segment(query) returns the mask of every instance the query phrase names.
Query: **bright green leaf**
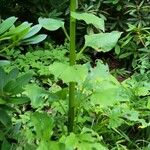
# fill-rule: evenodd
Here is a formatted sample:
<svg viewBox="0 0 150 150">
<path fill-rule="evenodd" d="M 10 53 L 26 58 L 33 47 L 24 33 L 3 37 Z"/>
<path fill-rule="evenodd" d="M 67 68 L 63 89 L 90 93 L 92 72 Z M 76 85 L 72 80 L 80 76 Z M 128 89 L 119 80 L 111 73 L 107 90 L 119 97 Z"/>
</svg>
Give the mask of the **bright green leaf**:
<svg viewBox="0 0 150 150">
<path fill-rule="evenodd" d="M 65 83 L 72 82 L 84 82 L 85 79 L 88 73 L 88 70 L 86 65 L 78 65 L 70 66 L 67 64 L 59 63 L 55 63 L 51 65 L 49 69 L 51 73 L 55 75 L 58 78 L 62 79 Z"/>
<path fill-rule="evenodd" d="M 117 42 L 121 35 L 121 32 L 113 31 L 115 32 L 107 33 L 102 33 L 89 35 L 85 35 L 85 47 L 91 47 L 97 51 L 107 52 L 111 50 L 113 48 L 114 48 L 117 43 Z"/>
<path fill-rule="evenodd" d="M 36 44 L 41 42 L 46 39 L 47 35 L 45 34 L 38 34 L 40 35 L 36 35 L 30 38 L 22 40 L 21 43 L 25 45 L 34 44 Z"/>
<path fill-rule="evenodd" d="M 2 34 L 12 27 L 15 22 L 17 19 L 16 17 L 9 17 L 9 18 L 3 21 L 0 25 L 0 34 Z"/>
<path fill-rule="evenodd" d="M 47 141 L 45 140 L 49 141 L 52 134 L 53 124 L 53 119 L 49 116 L 47 115 L 49 114 L 36 112 L 32 114 L 31 117 L 31 122 L 35 129 L 35 130 L 37 137 L 38 138 L 42 140 Z"/>
<path fill-rule="evenodd" d="M 39 18 L 38 20 L 40 25 L 44 28 L 50 31 L 54 31 L 60 28 L 63 28 L 64 26 L 64 22 L 60 20 L 56 19 L 48 18 Z"/>
<path fill-rule="evenodd" d="M 102 30 L 103 32 L 105 30 L 104 23 L 104 19 L 98 17 L 93 14 L 89 13 L 83 13 L 71 12 L 71 16 L 76 19 L 79 20 L 83 20 L 88 24 L 92 24 L 97 28 Z"/>
<path fill-rule="evenodd" d="M 33 36 L 37 33 L 39 32 L 42 27 L 41 25 L 36 25 L 32 27 L 31 27 L 28 33 L 23 39 L 25 39 L 29 38 Z"/>
<path fill-rule="evenodd" d="M 19 34 L 25 30 L 28 30 L 29 31 L 31 24 L 32 23 L 25 22 L 20 25 L 16 27 L 11 28 L 10 31 L 5 34 L 5 35 L 9 36 L 7 35 L 14 35 Z"/>
<path fill-rule="evenodd" d="M 46 92 L 44 92 L 46 91 L 36 85 L 27 85 L 25 88 L 25 94 L 30 98 L 32 107 L 35 108 L 42 107 L 45 101 L 44 97 L 47 96 Z"/>
<path fill-rule="evenodd" d="M 10 61 L 8 60 L 0 60 L 0 66 L 3 66 L 11 64 L 10 63 Z"/>
</svg>

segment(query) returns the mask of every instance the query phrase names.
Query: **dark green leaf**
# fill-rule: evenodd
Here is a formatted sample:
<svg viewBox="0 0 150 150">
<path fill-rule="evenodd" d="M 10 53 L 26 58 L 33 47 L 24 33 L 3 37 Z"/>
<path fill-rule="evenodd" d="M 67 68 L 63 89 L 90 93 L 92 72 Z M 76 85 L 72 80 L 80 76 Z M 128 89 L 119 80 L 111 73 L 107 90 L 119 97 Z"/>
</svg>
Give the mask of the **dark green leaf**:
<svg viewBox="0 0 150 150">
<path fill-rule="evenodd" d="M 11 124 L 11 119 L 9 115 L 8 115 L 6 111 L 0 108 L 0 121 L 5 127 L 9 127 Z"/>
</svg>

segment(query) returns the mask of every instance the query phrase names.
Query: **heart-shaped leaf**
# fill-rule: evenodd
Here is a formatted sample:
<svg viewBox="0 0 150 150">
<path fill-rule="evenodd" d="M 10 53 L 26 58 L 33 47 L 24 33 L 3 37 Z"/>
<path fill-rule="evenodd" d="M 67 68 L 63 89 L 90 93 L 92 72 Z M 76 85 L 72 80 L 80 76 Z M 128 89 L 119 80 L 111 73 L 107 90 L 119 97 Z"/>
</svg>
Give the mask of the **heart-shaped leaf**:
<svg viewBox="0 0 150 150">
<path fill-rule="evenodd" d="M 102 33 L 89 35 L 85 35 L 85 47 L 91 47 L 96 50 L 98 51 L 107 52 L 111 50 L 113 48 L 114 48 L 117 43 L 117 42 L 121 35 L 121 32 L 115 31 L 114 31 L 110 33 Z"/>
<path fill-rule="evenodd" d="M 83 20 L 88 24 L 92 24 L 97 28 L 102 30 L 103 32 L 105 30 L 104 23 L 104 19 L 98 17 L 93 14 L 89 13 L 83 13 L 71 12 L 71 16 L 76 19 L 79 20 Z"/>
<path fill-rule="evenodd" d="M 65 83 L 72 82 L 77 82 L 79 83 L 84 82 L 85 79 L 88 73 L 88 69 L 86 65 L 79 65 L 69 66 L 69 64 L 57 63 L 53 63 L 50 67 L 49 69 L 51 73 L 55 75 L 58 78 L 62 79 Z"/>
<path fill-rule="evenodd" d="M 64 25 L 64 22 L 60 20 L 56 19 L 48 18 L 39 18 L 38 20 L 40 25 L 44 28 L 50 31 L 54 31 L 62 27 L 63 29 Z"/>
</svg>

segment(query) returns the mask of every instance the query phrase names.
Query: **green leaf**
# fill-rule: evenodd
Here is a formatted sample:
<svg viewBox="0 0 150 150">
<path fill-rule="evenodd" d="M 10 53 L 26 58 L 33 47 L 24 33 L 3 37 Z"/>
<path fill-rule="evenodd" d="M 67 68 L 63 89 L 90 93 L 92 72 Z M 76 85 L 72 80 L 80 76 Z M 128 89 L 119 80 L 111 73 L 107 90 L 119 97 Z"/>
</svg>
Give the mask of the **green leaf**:
<svg viewBox="0 0 150 150">
<path fill-rule="evenodd" d="M 99 61 L 98 61 L 96 65 L 96 67 L 92 68 L 91 69 L 89 75 L 90 80 L 92 80 L 92 82 L 97 82 L 98 81 L 99 82 L 107 79 L 108 80 L 110 76 L 108 65 L 104 65 L 103 62 Z"/>
<path fill-rule="evenodd" d="M 11 148 L 11 146 L 9 142 L 4 138 L 3 142 L 2 143 L 1 150 L 10 150 Z"/>
<path fill-rule="evenodd" d="M 17 104 L 24 104 L 30 101 L 31 100 L 27 97 L 10 97 L 8 101 L 7 102 L 7 103 L 19 105 Z"/>
<path fill-rule="evenodd" d="M 6 83 L 7 77 L 7 75 L 2 67 L 0 67 L 0 96 L 3 92 L 3 89 Z"/>
<path fill-rule="evenodd" d="M 71 150 L 77 149 L 80 150 L 109 150 L 101 144 L 99 140 L 100 140 L 100 139 L 91 133 L 83 133 L 79 134 L 69 133 L 71 134 L 66 137 L 64 135 L 60 140 L 60 142 L 65 144 L 66 148 L 66 149 Z"/>
<path fill-rule="evenodd" d="M 3 21 L 0 25 L 0 34 L 2 34 L 12 27 L 15 22 L 17 19 L 16 17 L 9 17 L 9 18 Z"/>
<path fill-rule="evenodd" d="M 11 119 L 9 115 L 8 116 L 7 112 L 2 109 L 0 109 L 0 121 L 5 127 L 9 127 L 11 124 Z"/>
<path fill-rule="evenodd" d="M 0 141 L 3 141 L 5 137 L 5 133 L 4 132 L 0 130 Z"/>
<path fill-rule="evenodd" d="M 115 52 L 116 54 L 120 54 L 120 47 L 121 46 L 117 45 L 115 47 Z"/>
<path fill-rule="evenodd" d="M 18 94 L 22 92 L 23 92 L 23 87 L 28 83 L 32 76 L 32 74 L 29 73 L 25 74 L 19 77 L 15 80 L 16 79 L 12 80 L 5 85 L 4 90 L 6 92 L 10 93 L 12 95 Z"/>
<path fill-rule="evenodd" d="M 114 31 L 110 33 L 102 33 L 89 35 L 85 35 L 85 47 L 91 47 L 97 51 L 107 52 L 109 51 L 113 48 L 114 48 L 117 43 L 117 42 L 121 35 L 121 33 L 122 32 Z"/>
<path fill-rule="evenodd" d="M 37 35 L 33 37 L 26 39 L 22 40 L 21 42 L 23 45 L 36 44 L 41 42 L 46 39 L 47 35 L 45 34 L 41 34 Z"/>
<path fill-rule="evenodd" d="M 91 101 L 96 105 L 100 105 L 101 107 L 105 107 L 112 106 L 118 101 L 120 100 L 116 99 L 116 96 L 118 91 L 116 87 L 112 88 L 114 87 L 111 88 L 110 86 L 110 88 L 101 90 L 97 90 L 94 92 L 93 93 L 91 97 Z"/>
<path fill-rule="evenodd" d="M 133 54 L 133 52 L 126 52 L 128 53 L 124 53 L 119 56 L 120 59 L 125 58 Z"/>
<path fill-rule="evenodd" d="M 62 79 L 65 83 L 72 82 L 84 82 L 85 79 L 88 73 L 88 70 L 86 65 L 78 65 L 70 66 L 67 64 L 59 63 L 55 62 L 57 63 L 53 63 L 49 68 L 50 72 L 56 76 L 58 78 Z"/>
<path fill-rule="evenodd" d="M 7 35 L 14 35 L 19 34 L 25 30 L 29 30 L 31 25 L 31 23 L 25 22 L 20 25 L 16 27 L 11 28 L 10 31 L 5 34 L 5 35 L 9 36 Z"/>
<path fill-rule="evenodd" d="M 3 66 L 9 65 L 10 63 L 10 61 L 6 60 L 0 60 L 0 67 Z"/>
<path fill-rule="evenodd" d="M 33 36 L 41 30 L 42 26 L 40 25 L 36 25 L 32 27 L 31 27 L 28 33 L 23 39 L 25 39 L 29 38 Z"/>
<path fill-rule="evenodd" d="M 7 82 L 12 80 L 16 79 L 19 73 L 19 69 L 15 68 L 13 69 L 8 73 L 7 78 Z"/>
<path fill-rule="evenodd" d="M 83 20 L 88 24 L 92 24 L 97 28 L 102 30 L 103 32 L 105 30 L 104 23 L 104 19 L 98 17 L 93 14 L 87 13 L 83 13 L 71 12 L 71 16 L 76 19 L 79 20 Z"/>
<path fill-rule="evenodd" d="M 147 107 L 150 111 L 150 97 L 148 97 Z"/>
<path fill-rule="evenodd" d="M 54 31 L 60 28 L 64 28 L 64 22 L 60 20 L 56 19 L 48 18 L 39 18 L 38 20 L 40 25 L 44 28 L 50 31 Z"/>
<path fill-rule="evenodd" d="M 42 140 L 47 141 L 45 140 L 49 141 L 52 134 L 53 124 L 53 119 L 49 116 L 47 115 L 49 114 L 36 112 L 32 114 L 31 117 L 31 122 L 35 129 L 35 130 L 37 137 L 38 138 Z"/>
<path fill-rule="evenodd" d="M 54 141 L 41 141 L 38 148 L 36 149 L 39 150 L 66 150 L 65 147 L 65 145 Z"/>
<path fill-rule="evenodd" d="M 25 88 L 25 94 L 30 98 L 32 107 L 35 108 L 42 107 L 45 101 L 44 97 L 48 95 L 47 94 L 46 91 L 36 85 L 27 85 Z"/>
<path fill-rule="evenodd" d="M 121 85 L 114 83 L 113 82 L 108 80 L 105 80 L 101 82 L 100 81 L 99 85 L 94 88 L 93 89 L 93 94 L 91 96 L 91 102 L 95 105 L 101 105 L 99 106 L 104 107 L 113 106 L 113 105 L 122 101 L 129 101 L 130 97 L 129 96 Z"/>
<path fill-rule="evenodd" d="M 0 104 L 3 104 L 7 103 L 4 99 L 0 98 Z"/>
</svg>

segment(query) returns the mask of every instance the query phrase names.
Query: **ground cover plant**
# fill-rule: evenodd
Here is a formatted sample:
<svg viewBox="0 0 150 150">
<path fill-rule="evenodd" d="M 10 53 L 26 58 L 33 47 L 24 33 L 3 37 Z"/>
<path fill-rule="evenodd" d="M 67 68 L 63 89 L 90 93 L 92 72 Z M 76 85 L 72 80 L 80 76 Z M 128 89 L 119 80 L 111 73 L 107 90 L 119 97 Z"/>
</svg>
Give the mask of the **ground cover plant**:
<svg viewBox="0 0 150 150">
<path fill-rule="evenodd" d="M 68 1 L 62 1 L 61 6 L 64 6 L 61 10 L 51 0 L 48 4 L 45 0 L 41 6 L 39 1 L 30 2 L 39 4 L 35 10 L 43 9 L 45 13 L 33 12 L 33 19 L 36 25 L 26 22 L 17 22 L 17 17 L 9 17 L 0 21 L 0 121 L 0 149 L 5 150 L 36 150 L 134 150 L 150 150 L 150 138 L 149 134 L 150 130 L 150 120 L 149 116 L 150 110 L 150 82 L 149 59 L 149 31 L 147 19 L 148 9 L 148 1 L 137 2 L 129 1 L 123 2 L 118 0 L 84 1 L 78 1 L 70 0 L 70 7 Z M 132 19 L 122 18 L 127 20 L 127 24 L 117 22 L 107 14 L 113 11 L 116 12 L 126 11 L 125 16 L 131 15 Z M 14 12 L 31 5 L 27 0 L 25 3 L 15 2 L 17 8 Z M 51 37 L 55 35 L 60 36 L 60 32 L 65 38 L 63 44 L 58 41 L 53 41 Z M 139 22 L 138 18 L 144 11 L 144 22 Z M 64 4 L 68 4 L 70 11 L 65 7 Z M 5 5 L 6 9 L 12 7 L 11 1 L 9 7 Z M 48 10 L 49 8 L 54 9 L 49 14 Z M 118 61 L 119 65 L 114 62 L 114 59 Z M 63 10 L 68 13 L 62 15 Z M 108 23 L 107 18 L 113 22 Z M 105 7 L 101 11 L 101 6 Z M 62 19 L 64 16 L 69 18 Z M 20 21 L 24 18 L 18 18 Z M 33 10 L 30 9 L 31 15 Z"/>
</svg>

